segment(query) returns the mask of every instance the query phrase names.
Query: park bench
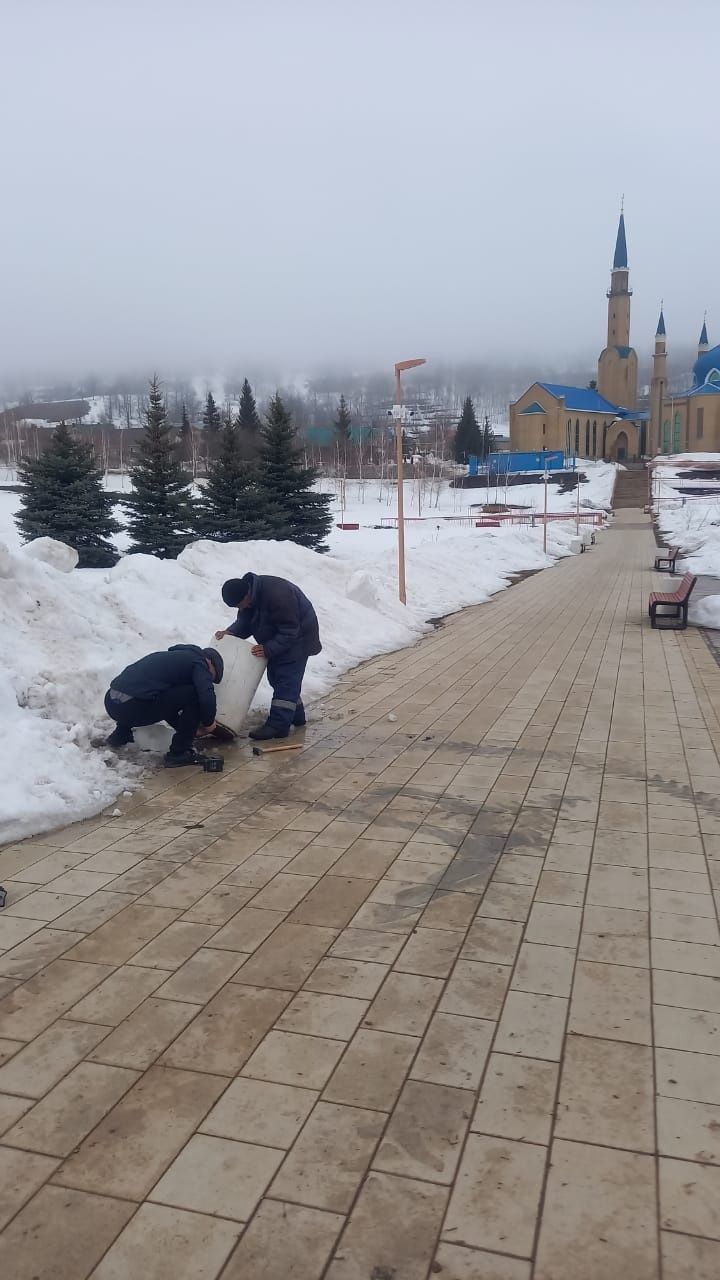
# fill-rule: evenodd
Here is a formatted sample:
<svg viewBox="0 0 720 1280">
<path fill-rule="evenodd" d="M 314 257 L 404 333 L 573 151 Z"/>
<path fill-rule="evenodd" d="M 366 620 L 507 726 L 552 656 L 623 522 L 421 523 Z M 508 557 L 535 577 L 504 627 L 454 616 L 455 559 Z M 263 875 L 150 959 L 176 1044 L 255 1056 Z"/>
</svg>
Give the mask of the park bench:
<svg viewBox="0 0 720 1280">
<path fill-rule="evenodd" d="M 659 619 L 668 619 L 676 629 L 683 629 L 687 627 L 688 610 L 689 599 L 697 580 L 692 574 L 686 573 L 676 591 L 671 593 L 652 592 L 649 599 L 649 614 L 652 628 L 658 628 Z M 657 614 L 658 607 L 672 612 Z"/>
<path fill-rule="evenodd" d="M 679 547 L 669 547 L 655 558 L 654 567 L 655 571 L 666 571 L 674 575 L 676 567 L 676 562 L 679 552 Z"/>
</svg>

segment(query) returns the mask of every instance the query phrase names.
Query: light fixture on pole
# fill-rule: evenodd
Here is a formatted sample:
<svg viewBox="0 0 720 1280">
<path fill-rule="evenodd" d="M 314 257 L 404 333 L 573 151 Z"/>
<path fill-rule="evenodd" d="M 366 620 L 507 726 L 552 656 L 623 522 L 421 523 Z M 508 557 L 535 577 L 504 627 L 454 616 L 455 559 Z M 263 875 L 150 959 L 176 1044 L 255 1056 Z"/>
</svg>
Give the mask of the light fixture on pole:
<svg viewBox="0 0 720 1280">
<path fill-rule="evenodd" d="M 392 413 L 395 420 L 396 439 L 397 475 L 398 560 L 398 576 L 399 600 L 406 605 L 405 560 L 404 523 L 404 487 L 401 372 L 426 364 L 425 358 L 395 362 L 395 402 Z"/>
<path fill-rule="evenodd" d="M 547 552 L 547 529 L 548 507 L 548 473 L 547 466 L 545 466 L 544 475 L 544 511 L 543 534 L 543 550 L 546 555 Z"/>
</svg>

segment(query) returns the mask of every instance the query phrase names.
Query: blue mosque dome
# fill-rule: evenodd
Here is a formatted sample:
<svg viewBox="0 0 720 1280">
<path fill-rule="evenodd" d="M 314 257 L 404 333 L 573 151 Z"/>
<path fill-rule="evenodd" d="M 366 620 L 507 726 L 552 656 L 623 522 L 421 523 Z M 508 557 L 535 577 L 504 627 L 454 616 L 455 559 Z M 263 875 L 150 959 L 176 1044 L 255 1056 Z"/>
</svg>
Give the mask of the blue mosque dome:
<svg viewBox="0 0 720 1280">
<path fill-rule="evenodd" d="M 700 355 L 693 366 L 693 389 L 708 383 L 720 389 L 720 345 L 717 345 Z"/>
</svg>

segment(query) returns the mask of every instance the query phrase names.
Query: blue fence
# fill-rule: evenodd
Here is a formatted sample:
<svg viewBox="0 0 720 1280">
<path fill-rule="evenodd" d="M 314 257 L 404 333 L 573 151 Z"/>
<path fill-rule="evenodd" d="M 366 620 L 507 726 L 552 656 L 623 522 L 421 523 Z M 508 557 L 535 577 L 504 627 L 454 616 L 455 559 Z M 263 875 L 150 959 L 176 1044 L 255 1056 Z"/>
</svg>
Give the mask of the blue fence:
<svg viewBox="0 0 720 1280">
<path fill-rule="evenodd" d="M 575 470 L 576 460 L 573 455 L 568 455 L 562 450 L 531 452 L 495 452 L 488 455 L 486 460 L 472 454 L 469 459 L 469 475 L 476 475 L 481 471 L 489 470 L 491 474 L 504 475 L 514 473 L 534 471 L 560 471 L 568 469 Z"/>
</svg>

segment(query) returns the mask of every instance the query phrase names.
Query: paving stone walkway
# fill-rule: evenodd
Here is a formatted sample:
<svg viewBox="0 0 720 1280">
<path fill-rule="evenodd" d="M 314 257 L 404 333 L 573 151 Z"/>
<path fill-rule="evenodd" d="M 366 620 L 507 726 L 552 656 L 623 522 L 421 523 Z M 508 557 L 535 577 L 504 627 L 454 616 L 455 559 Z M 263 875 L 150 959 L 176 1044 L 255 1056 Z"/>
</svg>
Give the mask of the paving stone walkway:
<svg viewBox="0 0 720 1280">
<path fill-rule="evenodd" d="M 713 889 L 720 887 L 720 672 L 699 631 L 652 633 L 645 616 L 655 550 L 648 520 L 630 510 L 591 549 L 452 619 L 415 648 L 376 660 L 340 682 L 301 755 L 253 759 L 243 747 L 220 775 L 157 774 L 122 812 L 7 848 L 0 855 L 10 905 L 0 916 L 0 1266 L 4 1280 L 430 1280 L 716 1280 L 720 1273 L 720 942 Z"/>
</svg>

